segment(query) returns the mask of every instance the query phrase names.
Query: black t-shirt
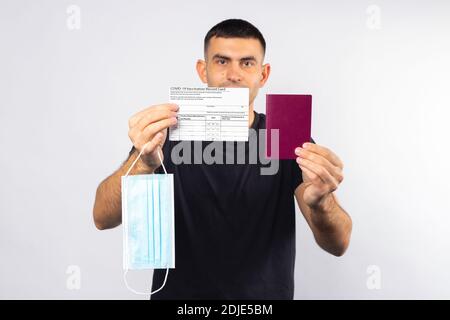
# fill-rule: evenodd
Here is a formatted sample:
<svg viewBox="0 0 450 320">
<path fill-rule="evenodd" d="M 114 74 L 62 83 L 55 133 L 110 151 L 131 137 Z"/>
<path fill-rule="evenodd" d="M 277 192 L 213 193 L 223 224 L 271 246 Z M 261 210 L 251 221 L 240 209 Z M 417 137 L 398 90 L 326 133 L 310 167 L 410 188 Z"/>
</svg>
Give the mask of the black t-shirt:
<svg viewBox="0 0 450 320">
<path fill-rule="evenodd" d="M 249 137 L 249 142 L 232 142 L 235 154 L 240 146 L 245 148 L 246 164 L 238 164 L 235 155 L 233 164 L 227 164 L 226 155 L 230 150 L 223 141 L 223 164 L 192 164 L 173 164 L 171 157 L 172 149 L 180 142 L 167 139 L 163 147 L 164 163 L 168 173 L 174 173 L 175 227 L 175 269 L 170 269 L 166 284 L 162 290 L 152 295 L 151 300 L 164 299 L 293 299 L 294 290 L 295 238 L 295 204 L 294 191 L 302 182 L 301 170 L 295 160 L 279 160 L 278 173 L 271 175 L 261 175 L 261 168 L 271 166 L 258 157 L 256 162 L 250 163 L 249 152 L 255 151 Z M 259 135 L 253 133 L 266 128 L 265 114 L 255 113 L 255 117 L 249 135 L 253 134 L 259 143 Z M 163 283 L 166 269 L 155 269 L 153 278 L 152 291 L 158 289 Z M 193 142 L 182 142 L 190 144 L 192 152 L 191 159 L 195 158 Z M 211 142 L 200 142 L 202 152 Z M 163 173 L 162 166 L 155 173 Z"/>
</svg>

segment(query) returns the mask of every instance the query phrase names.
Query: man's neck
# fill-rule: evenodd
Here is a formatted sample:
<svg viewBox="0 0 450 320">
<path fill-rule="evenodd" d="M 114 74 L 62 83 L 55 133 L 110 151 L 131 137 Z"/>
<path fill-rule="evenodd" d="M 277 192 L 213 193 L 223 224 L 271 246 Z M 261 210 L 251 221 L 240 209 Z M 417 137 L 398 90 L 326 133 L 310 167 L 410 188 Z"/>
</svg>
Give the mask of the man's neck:
<svg viewBox="0 0 450 320">
<path fill-rule="evenodd" d="M 249 128 L 251 128 L 254 121 L 255 116 L 254 113 L 253 108 L 253 104 L 249 106 Z"/>
</svg>

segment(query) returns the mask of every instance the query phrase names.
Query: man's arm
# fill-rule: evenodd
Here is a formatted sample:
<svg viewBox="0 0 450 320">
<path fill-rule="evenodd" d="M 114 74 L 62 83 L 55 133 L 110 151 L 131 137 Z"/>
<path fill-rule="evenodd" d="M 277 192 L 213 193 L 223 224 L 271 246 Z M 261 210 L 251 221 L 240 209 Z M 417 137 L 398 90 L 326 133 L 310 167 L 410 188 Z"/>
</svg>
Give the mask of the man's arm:
<svg viewBox="0 0 450 320">
<path fill-rule="evenodd" d="M 122 165 L 118 170 L 101 182 L 97 189 L 93 212 L 94 221 L 97 228 L 101 230 L 113 228 L 121 224 L 122 217 L 121 214 L 121 177 L 124 176 L 138 155 L 136 148 L 134 151 Z M 140 159 L 139 159 L 129 174 L 131 175 L 140 174 L 148 174 L 153 173 L 156 168 L 152 168 L 148 166 Z"/>
<path fill-rule="evenodd" d="M 336 256 L 342 256 L 345 252 L 349 245 L 352 227 L 352 222 L 350 217 L 339 204 L 336 196 L 334 193 L 330 193 L 321 204 L 314 208 L 310 208 L 303 199 L 303 194 L 308 183 L 301 183 L 295 191 L 295 196 L 301 211 L 313 233 L 315 239 L 319 246 L 326 251 Z"/>
<path fill-rule="evenodd" d="M 167 136 L 167 128 L 177 123 L 177 112 L 179 108 L 176 104 L 162 104 L 151 106 L 133 115 L 129 120 L 129 130 L 128 134 L 134 146 L 134 150 L 122 166 L 115 172 L 98 185 L 93 211 L 94 222 L 97 228 L 101 230 L 113 228 L 119 225 L 122 219 L 121 214 L 121 177 L 125 175 L 140 152 L 141 156 L 129 174 L 132 175 L 153 173 L 161 164 L 158 152 L 158 148 L 162 148 Z M 160 159 L 163 160 L 163 154 Z"/>
<path fill-rule="evenodd" d="M 307 222 L 310 227 L 319 246 L 333 255 L 340 256 L 344 254 L 349 245 L 352 227 L 352 222 L 350 217 L 341 207 L 334 192 L 343 180 L 343 164 L 340 158 L 331 150 L 323 146 L 313 143 L 304 143 L 302 147 L 296 148 L 295 152 L 298 157 L 296 160 L 302 172 L 303 182 L 295 189 L 295 195 L 300 208 Z"/>
</svg>

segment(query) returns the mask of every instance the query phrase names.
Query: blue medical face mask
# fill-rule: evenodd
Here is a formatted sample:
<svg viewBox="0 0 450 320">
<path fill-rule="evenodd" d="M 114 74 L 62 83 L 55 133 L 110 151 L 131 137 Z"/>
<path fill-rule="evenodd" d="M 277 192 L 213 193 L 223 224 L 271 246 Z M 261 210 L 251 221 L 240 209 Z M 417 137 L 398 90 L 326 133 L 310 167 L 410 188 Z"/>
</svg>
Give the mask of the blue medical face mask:
<svg viewBox="0 0 450 320">
<path fill-rule="evenodd" d="M 122 201 L 123 245 L 123 266 L 125 271 L 124 278 L 127 288 L 138 294 L 152 294 L 162 289 L 166 282 L 169 268 L 175 268 L 174 233 L 174 201 L 173 174 L 168 174 L 161 160 L 165 174 L 128 175 L 143 151 L 139 155 L 133 163 L 127 173 L 121 178 Z M 159 289 L 149 293 L 136 291 L 128 286 L 126 275 L 129 269 L 133 270 L 150 269 L 166 269 L 166 276 L 163 285 Z M 158 151 L 158 156 L 161 157 Z"/>
</svg>

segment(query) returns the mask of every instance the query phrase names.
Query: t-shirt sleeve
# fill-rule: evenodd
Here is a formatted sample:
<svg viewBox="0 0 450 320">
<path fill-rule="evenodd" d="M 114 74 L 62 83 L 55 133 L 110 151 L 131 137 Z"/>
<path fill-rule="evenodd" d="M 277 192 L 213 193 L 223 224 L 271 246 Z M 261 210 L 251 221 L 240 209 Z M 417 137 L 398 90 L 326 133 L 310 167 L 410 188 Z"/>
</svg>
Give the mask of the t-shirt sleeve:
<svg viewBox="0 0 450 320">
<path fill-rule="evenodd" d="M 292 187 L 293 193 L 296 189 L 303 181 L 302 175 L 302 171 L 299 166 L 295 159 L 294 160 L 290 160 L 291 165 L 292 179 Z M 312 136 L 310 142 L 313 143 L 317 143 L 313 140 Z"/>
<path fill-rule="evenodd" d="M 131 148 L 131 150 L 129 152 L 128 158 L 131 157 L 132 154 L 135 150 L 134 144 Z"/>
</svg>

